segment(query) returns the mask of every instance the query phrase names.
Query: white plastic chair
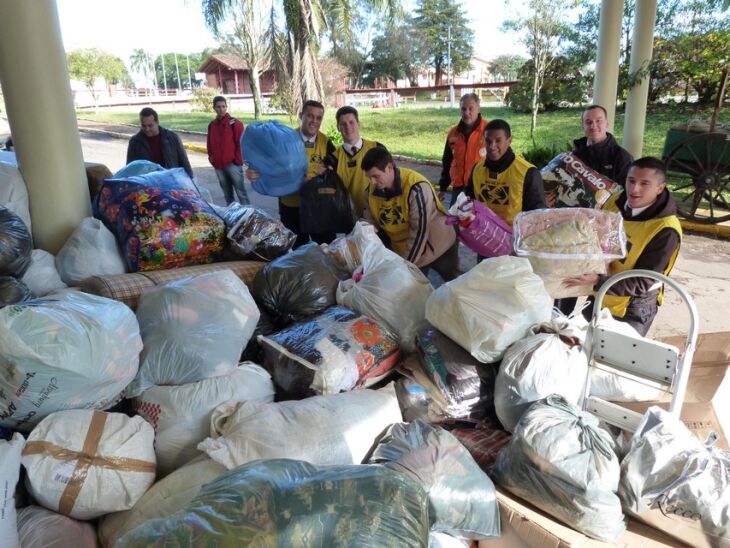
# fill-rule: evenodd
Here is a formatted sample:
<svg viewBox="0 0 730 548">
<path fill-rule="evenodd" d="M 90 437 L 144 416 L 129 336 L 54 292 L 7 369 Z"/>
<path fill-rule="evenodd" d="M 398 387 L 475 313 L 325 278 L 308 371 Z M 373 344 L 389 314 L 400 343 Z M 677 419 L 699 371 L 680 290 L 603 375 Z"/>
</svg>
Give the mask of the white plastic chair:
<svg viewBox="0 0 730 548">
<path fill-rule="evenodd" d="M 583 409 L 612 425 L 633 433 L 639 425 L 642 415 L 619 405 L 590 395 L 591 372 L 595 369 L 601 369 L 631 378 L 649 386 L 655 387 L 672 395 L 669 412 L 679 417 L 685 394 L 699 329 L 698 313 L 692 298 L 682 286 L 668 277 L 653 271 L 636 269 L 623 272 L 609 278 L 601 287 L 596 295 L 592 319 L 588 328 L 586 341 L 589 345 L 589 373 L 584 391 Z M 676 291 L 689 308 L 690 325 L 684 350 L 681 354 L 676 347 L 646 338 L 634 338 L 597 325 L 598 319 L 604 297 L 611 286 L 620 281 L 635 277 L 646 277 L 662 283 Z"/>
</svg>

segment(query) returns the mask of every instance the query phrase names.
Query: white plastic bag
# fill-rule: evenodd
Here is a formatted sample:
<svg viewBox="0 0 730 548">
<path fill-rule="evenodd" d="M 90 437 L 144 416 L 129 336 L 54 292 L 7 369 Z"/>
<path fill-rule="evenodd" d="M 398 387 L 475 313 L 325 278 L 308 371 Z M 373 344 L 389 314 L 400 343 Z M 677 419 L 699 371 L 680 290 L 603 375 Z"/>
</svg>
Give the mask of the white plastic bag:
<svg viewBox="0 0 730 548">
<path fill-rule="evenodd" d="M 529 336 L 512 344 L 504 354 L 495 383 L 495 395 L 494 399 L 496 414 L 506 431 L 512 432 L 523 414 L 531 404 L 553 394 L 559 394 L 571 403 L 578 404 L 584 389 L 588 367 L 587 357 L 582 346 L 585 332 L 565 318 L 560 318 L 548 323 L 533 327 Z"/>
<path fill-rule="evenodd" d="M 488 363 L 499 361 L 509 345 L 527 335 L 531 326 L 550 320 L 553 300 L 546 291 L 541 279 L 534 274 L 527 259 L 507 256 L 486 259 L 458 278 L 436 289 L 426 303 L 426 318 L 431 324 L 454 340 L 481 362 Z"/>
<path fill-rule="evenodd" d="M 18 533 L 16 524 L 15 491 L 20 473 L 21 454 L 25 441 L 21 434 L 15 433 L 10 441 L 0 440 L 0 538 L 2 545 L 11 548 L 19 548 Z"/>
<path fill-rule="evenodd" d="M 730 547 L 730 452 L 713 448 L 703 443 L 676 417 L 661 408 L 654 406 L 649 408 L 632 439 L 630 451 L 621 464 L 622 473 L 619 493 L 625 511 L 693 547 Z"/>
<path fill-rule="evenodd" d="M 227 471 L 225 467 L 206 456 L 201 454 L 199 458 L 177 470 L 154 484 L 137 502 L 131 509 L 106 515 L 101 518 L 99 525 L 99 538 L 103 548 L 113 548 L 119 538 L 143 523 L 153 519 L 167 517 L 183 509 L 198 493 L 202 486 L 214 480 Z"/>
<path fill-rule="evenodd" d="M 78 521 L 63 515 L 51 511 L 40 506 L 28 506 L 18 510 L 18 533 L 20 540 L 20 547 L 25 548 L 94 548 L 98 546 L 96 529 L 92 523 L 85 521 Z"/>
<path fill-rule="evenodd" d="M 61 279 L 55 264 L 55 257 L 51 254 L 44 250 L 38 249 L 34 249 L 31 253 L 31 262 L 30 266 L 23 276 L 22 281 L 31 291 L 34 297 L 41 297 L 56 290 L 66 288 L 66 284 Z"/>
<path fill-rule="evenodd" d="M 127 269 L 116 240 L 111 231 L 105 227 L 101 221 L 92 217 L 88 217 L 83 220 L 66 241 L 56 257 L 56 265 L 62 280 L 68 285 L 79 285 L 82 280 L 95 275 L 113 275 L 126 273 Z"/>
<path fill-rule="evenodd" d="M 493 472 L 493 477 L 497 483 L 573 528 L 593 538 L 609 542 L 614 541 L 626 528 L 619 498 L 616 493 L 619 481 L 619 463 L 611 436 L 599 426 L 597 418 L 555 394 L 544 400 L 534 403 L 521 418 L 509 443 L 499 452 Z"/>
<path fill-rule="evenodd" d="M 339 267 L 347 271 L 352 274 L 361 264 L 363 254 L 368 247 L 372 245 L 383 248 L 385 248 L 378 236 L 374 227 L 368 223 L 361 220 L 357 221 L 352 231 L 347 235 L 336 239 L 330 244 L 324 244 L 321 246 L 324 252 L 331 256 L 335 261 Z"/>
<path fill-rule="evenodd" d="M 222 403 L 232 401 L 272 402 L 274 398 L 274 387 L 270 376 L 262 367 L 250 362 L 242 364 L 230 374 L 201 380 L 197 382 L 178 386 L 157 386 L 149 388 L 140 396 L 133 401 L 133 408 L 155 428 L 155 448 L 159 473 L 164 476 L 201 454 L 196 447 L 198 443 L 210 435 L 210 420 L 213 410 Z"/>
<path fill-rule="evenodd" d="M 17 166 L 0 160 L 0 204 L 6 207 L 18 215 L 25 224 L 30 232 L 32 231 L 30 214 L 29 209 L 29 199 L 26 186 L 21 174 Z"/>
<path fill-rule="evenodd" d="M 417 267 L 383 246 L 373 245 L 363 250 L 361 266 L 356 269 L 352 278 L 339 282 L 336 295 L 337 303 L 372 318 L 383 322 L 398 336 L 400 347 L 407 352 L 414 351 L 416 331 L 426 326 L 425 313 L 425 303 L 434 290 L 429 280 Z"/>
<path fill-rule="evenodd" d="M 211 420 L 211 436 L 199 444 L 198 448 L 220 463 L 231 469 L 254 460 L 284 458 L 305 460 L 315 465 L 360 464 L 378 437 L 390 424 L 403 421 L 392 384 L 379 391 L 364 389 L 332 395 L 311 397 L 304 400 L 273 403 L 231 402 L 219 406 L 213 413 Z"/>
<path fill-rule="evenodd" d="M 0 425 L 27 432 L 45 416 L 55 411 L 73 408 L 99 409 L 108 408 L 117 401 L 121 393 L 137 373 L 142 342 L 136 317 L 126 305 L 113 300 L 76 291 L 65 291 L 36 300 L 0 308 L 0 421 Z"/>
<path fill-rule="evenodd" d="M 139 374 L 129 389 L 129 396 L 136 396 L 149 387 L 156 385 L 180 385 L 230 373 L 236 369 L 242 352 L 254 332 L 260 313 L 246 285 L 230 270 L 226 269 L 172 282 L 152 288 L 141 295 L 137 311 L 144 348 L 140 357 Z"/>
<path fill-rule="evenodd" d="M 45 418 L 31 433 L 23 451 L 22 464 L 27 469 L 29 490 L 35 499 L 46 508 L 79 519 L 91 519 L 110 512 L 131 508 L 155 480 L 154 432 L 152 427 L 140 416 L 129 417 L 123 414 L 88 410 L 69 410 L 55 413 Z"/>
</svg>

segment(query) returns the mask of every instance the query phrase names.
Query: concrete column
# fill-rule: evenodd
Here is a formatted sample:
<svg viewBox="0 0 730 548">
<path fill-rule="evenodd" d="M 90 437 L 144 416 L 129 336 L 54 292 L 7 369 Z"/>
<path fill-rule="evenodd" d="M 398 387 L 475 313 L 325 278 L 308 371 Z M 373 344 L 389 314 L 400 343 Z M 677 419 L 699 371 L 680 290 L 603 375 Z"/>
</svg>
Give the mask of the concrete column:
<svg viewBox="0 0 730 548">
<path fill-rule="evenodd" d="M 614 124 L 619 68 L 621 31 L 623 12 L 623 0 L 602 0 L 601 5 L 596 61 L 596 67 L 593 90 L 593 104 L 601 105 L 606 109 L 608 116 L 608 130 L 612 132 Z"/>
<path fill-rule="evenodd" d="M 19 166 L 28 188 L 35 246 L 53 253 L 57 252 L 82 219 L 90 214 L 90 200 L 75 112 L 70 86 L 55 0 L 34 0 L 30 2 L 20 2 L 13 0 L 0 0 L 0 84 L 3 90 L 9 123 L 13 137 Z"/>
<path fill-rule="evenodd" d="M 631 74 L 648 69 L 652 59 L 654 33 L 656 17 L 657 0 L 637 0 L 635 20 L 632 36 L 632 42 L 629 73 Z M 623 145 L 636 159 L 642 155 L 649 85 L 649 79 L 648 74 L 642 78 L 641 82 L 631 88 L 628 93 L 624 123 Z"/>
</svg>

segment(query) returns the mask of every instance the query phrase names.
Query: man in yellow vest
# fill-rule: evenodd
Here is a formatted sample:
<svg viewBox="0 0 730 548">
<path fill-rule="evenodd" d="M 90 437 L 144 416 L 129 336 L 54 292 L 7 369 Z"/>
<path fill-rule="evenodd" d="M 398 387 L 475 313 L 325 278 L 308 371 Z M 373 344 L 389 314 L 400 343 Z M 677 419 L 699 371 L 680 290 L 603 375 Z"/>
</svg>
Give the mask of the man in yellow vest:
<svg viewBox="0 0 730 548">
<path fill-rule="evenodd" d="M 324 106 L 320 102 L 312 100 L 306 100 L 303 105 L 299 116 L 300 120 L 299 130 L 309 162 L 305 183 L 324 172 L 327 163 L 334 164 L 333 156 L 335 149 L 334 145 L 320 129 L 324 114 Z M 286 227 L 296 234 L 295 248 L 308 243 L 311 239 L 318 243 L 329 243 L 336 237 L 336 233 L 314 234 L 303 233 L 300 228 L 300 193 L 296 192 L 279 198 L 279 215 L 282 222 Z M 255 170 L 247 169 L 246 176 L 251 180 L 255 180 L 260 175 Z"/>
<path fill-rule="evenodd" d="M 467 93 L 460 98 L 461 121 L 450 130 L 447 136 L 442 158 L 442 171 L 439 183 L 440 190 L 439 197 L 442 201 L 448 188 L 452 187 L 450 203 L 454 202 L 458 194 L 464 190 L 474 165 L 486 157 L 486 150 L 484 142 L 484 131 L 488 121 L 481 117 L 479 96 L 474 93 Z"/>
<path fill-rule="evenodd" d="M 365 205 L 364 198 L 369 182 L 361 167 L 362 160 L 368 151 L 377 146 L 384 148 L 382 144 L 361 137 L 358 111 L 353 106 L 344 106 L 336 111 L 337 127 L 343 137 L 344 143 L 333 153 L 336 160 L 336 172 L 348 190 L 352 199 L 356 216 L 361 218 Z"/>
<path fill-rule="evenodd" d="M 682 237 L 681 225 L 676 215 L 677 207 L 665 184 L 665 166 L 661 160 L 651 157 L 645 157 L 634 161 L 629 169 L 624 192 L 613 195 L 604 205 L 603 209 L 620 213 L 624 220 L 624 227 L 627 238 L 627 256 L 623 259 L 610 262 L 608 276 L 590 273 L 574 278 L 565 279 L 564 285 L 569 286 L 591 284 L 597 290 L 609 276 L 631 269 L 646 269 L 669 275 L 677 257 Z M 632 326 L 643 336 L 647 333 L 663 300 L 663 286 L 648 278 L 631 278 L 617 283 L 611 287 L 603 302 L 615 318 Z M 588 318 L 592 313 L 592 306 L 583 312 Z"/>
<path fill-rule="evenodd" d="M 431 267 L 447 282 L 460 275 L 458 264 L 458 245 L 454 228 L 446 224 L 446 212 L 430 182 L 417 172 L 403 168 L 397 168 L 390 153 L 384 147 L 372 147 L 362 159 L 362 169 L 370 184 L 363 192 L 364 211 L 363 218 L 377 227 L 390 249 L 417 266 L 426 274 Z"/>
</svg>

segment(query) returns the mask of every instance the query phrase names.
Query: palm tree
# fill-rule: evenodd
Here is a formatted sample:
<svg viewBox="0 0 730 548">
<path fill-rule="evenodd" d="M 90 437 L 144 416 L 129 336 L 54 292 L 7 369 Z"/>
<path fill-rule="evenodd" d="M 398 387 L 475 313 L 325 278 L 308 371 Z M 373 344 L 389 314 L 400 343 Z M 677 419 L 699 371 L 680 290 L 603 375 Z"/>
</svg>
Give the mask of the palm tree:
<svg viewBox="0 0 730 548">
<path fill-rule="evenodd" d="M 133 70 L 141 73 L 146 77 L 151 77 L 154 84 L 155 90 L 157 87 L 157 83 L 156 72 L 152 63 L 150 54 L 146 50 L 139 48 L 133 50 L 132 54 L 130 57 L 130 65 Z"/>
<path fill-rule="evenodd" d="M 272 48 L 284 48 L 289 81 L 285 83 L 298 86 L 298 102 L 308 99 L 324 100 L 322 80 L 317 61 L 320 34 L 329 24 L 338 29 L 338 37 L 343 40 L 349 39 L 349 24 L 354 8 L 354 0 L 281 0 L 286 28 L 282 34 L 277 30 L 273 18 L 268 35 L 270 39 L 275 38 L 279 41 L 278 45 L 270 44 L 270 53 Z M 216 31 L 234 5 L 236 0 L 201 0 L 203 13 L 207 24 L 212 30 Z M 393 16 L 398 12 L 399 0 L 366 0 L 367 4 L 375 9 L 388 8 L 389 15 Z"/>
</svg>

